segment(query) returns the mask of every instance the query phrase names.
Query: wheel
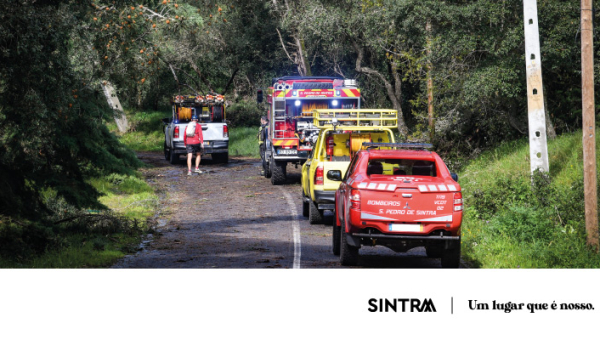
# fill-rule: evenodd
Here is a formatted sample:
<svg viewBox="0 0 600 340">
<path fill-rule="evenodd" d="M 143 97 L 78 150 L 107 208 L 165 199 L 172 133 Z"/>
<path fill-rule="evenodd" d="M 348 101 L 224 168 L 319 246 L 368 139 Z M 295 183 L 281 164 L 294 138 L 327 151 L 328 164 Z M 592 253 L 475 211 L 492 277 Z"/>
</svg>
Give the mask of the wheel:
<svg viewBox="0 0 600 340">
<path fill-rule="evenodd" d="M 174 165 L 178 163 L 179 161 L 179 155 L 177 154 L 173 151 L 171 151 L 170 154 L 169 158 L 169 162 Z"/>
<path fill-rule="evenodd" d="M 266 159 L 266 157 L 263 157 L 262 161 L 263 171 L 264 169 L 264 174 L 265 178 L 271 178 L 271 171 L 268 163 Z"/>
<path fill-rule="evenodd" d="M 306 197 L 304 194 L 304 190 L 302 193 L 302 213 L 304 217 L 308 217 L 309 215 L 309 203 L 306 199 Z"/>
<path fill-rule="evenodd" d="M 164 154 L 165 160 L 169 160 L 170 156 L 170 152 L 168 148 L 167 147 L 166 140 L 164 143 Z"/>
<path fill-rule="evenodd" d="M 441 264 L 442 268 L 458 268 L 460 264 L 460 256 L 461 252 L 460 245 L 460 241 L 458 241 L 453 249 L 443 249 L 441 256 Z"/>
<path fill-rule="evenodd" d="M 228 152 L 224 153 L 214 153 L 212 154 L 213 160 L 214 162 L 221 163 L 228 163 Z"/>
<path fill-rule="evenodd" d="M 335 210 L 334 213 L 332 225 L 333 228 L 332 233 L 332 249 L 333 255 L 340 255 L 341 239 L 341 227 L 337 225 L 336 221 Z"/>
<path fill-rule="evenodd" d="M 319 224 L 323 223 L 323 211 L 319 210 L 316 205 L 311 199 L 308 203 L 309 207 L 309 223 L 312 224 Z"/>
<path fill-rule="evenodd" d="M 283 162 L 275 161 L 271 158 L 270 164 L 271 176 L 271 183 L 274 185 L 280 185 L 285 183 L 286 179 L 286 167 L 287 163 Z"/>
<path fill-rule="evenodd" d="M 357 265 L 359 256 L 359 248 L 350 245 L 347 241 L 345 229 L 344 227 L 340 227 L 340 257 L 340 261 L 343 266 L 353 266 Z"/>
</svg>

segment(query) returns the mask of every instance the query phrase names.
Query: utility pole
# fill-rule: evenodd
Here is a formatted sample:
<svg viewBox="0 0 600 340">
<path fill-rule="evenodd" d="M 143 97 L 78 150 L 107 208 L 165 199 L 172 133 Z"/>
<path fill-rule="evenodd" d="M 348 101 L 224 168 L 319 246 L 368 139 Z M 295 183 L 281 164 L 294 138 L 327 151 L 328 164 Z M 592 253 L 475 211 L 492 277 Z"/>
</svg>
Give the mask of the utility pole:
<svg viewBox="0 0 600 340">
<path fill-rule="evenodd" d="M 427 65 L 427 84 L 428 106 L 428 115 L 429 131 L 430 141 L 433 142 L 435 135 L 434 110 L 433 103 L 433 93 L 432 70 L 431 52 L 432 48 L 431 25 L 431 21 L 432 20 L 428 19 L 426 24 L 427 40 L 427 54 L 428 58 Z"/>
<path fill-rule="evenodd" d="M 529 135 L 530 163 L 531 175 L 536 169 L 547 173 L 549 169 L 547 146 L 545 114 L 543 90 L 540 46 L 539 39 L 539 34 L 537 10 L 537 0 L 523 0 L 524 16 L 525 48 L 527 87 Z"/>
<path fill-rule="evenodd" d="M 595 131 L 594 86 L 593 42 L 592 0 L 581 0 L 581 52 L 582 64 L 581 68 L 582 72 L 582 107 L 583 122 L 582 131 L 583 139 L 584 185 L 585 214 L 587 238 L 587 244 L 598 252 L 599 248 L 599 243 L 597 193 Z"/>
</svg>

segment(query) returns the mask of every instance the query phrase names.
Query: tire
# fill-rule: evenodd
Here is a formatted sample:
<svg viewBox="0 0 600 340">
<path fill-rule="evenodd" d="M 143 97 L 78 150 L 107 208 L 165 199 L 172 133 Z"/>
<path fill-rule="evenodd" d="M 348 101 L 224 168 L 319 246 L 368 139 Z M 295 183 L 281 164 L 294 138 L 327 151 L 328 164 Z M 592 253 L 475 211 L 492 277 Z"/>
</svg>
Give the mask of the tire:
<svg viewBox="0 0 600 340">
<path fill-rule="evenodd" d="M 442 268 L 458 268 L 460 264 L 460 255 L 461 253 L 460 242 L 459 240 L 453 249 L 444 249 L 442 253 L 441 260 L 441 264 Z"/>
<path fill-rule="evenodd" d="M 262 161 L 263 171 L 264 169 L 264 174 L 265 178 L 271 178 L 271 171 L 268 163 L 266 159 L 266 157 L 264 157 Z"/>
<path fill-rule="evenodd" d="M 335 211 L 334 212 L 334 213 L 332 225 L 333 228 L 332 233 L 332 249 L 333 255 L 340 255 L 341 239 L 341 227 L 337 225 Z"/>
<path fill-rule="evenodd" d="M 305 197 L 304 192 L 302 192 L 302 214 L 304 217 L 308 217 L 309 215 L 309 203 L 306 199 L 306 195 Z"/>
<path fill-rule="evenodd" d="M 273 158 L 271 158 L 270 165 L 271 179 L 271 183 L 274 185 L 281 185 L 285 183 L 286 179 L 286 167 L 287 163 L 285 162 L 280 162 L 276 161 L 275 162 Z"/>
<path fill-rule="evenodd" d="M 219 163 L 228 163 L 228 152 L 224 153 L 216 153 L 212 154 L 213 161 Z"/>
<path fill-rule="evenodd" d="M 347 241 L 345 229 L 346 228 L 340 227 L 340 263 L 344 266 L 355 266 L 358 264 L 359 252 L 359 248 L 349 245 Z"/>
<path fill-rule="evenodd" d="M 173 151 L 171 151 L 170 154 L 169 158 L 169 162 L 174 165 L 179 163 L 179 155 L 177 154 Z"/>
<path fill-rule="evenodd" d="M 323 222 L 323 211 L 322 211 L 318 209 L 316 204 L 311 200 L 310 199 L 308 203 L 309 207 L 309 223 L 312 224 L 322 224 Z"/>
<path fill-rule="evenodd" d="M 166 161 L 167 159 L 167 162 L 170 158 L 170 152 L 168 148 L 167 147 L 166 140 L 164 143 L 164 155 Z"/>
</svg>

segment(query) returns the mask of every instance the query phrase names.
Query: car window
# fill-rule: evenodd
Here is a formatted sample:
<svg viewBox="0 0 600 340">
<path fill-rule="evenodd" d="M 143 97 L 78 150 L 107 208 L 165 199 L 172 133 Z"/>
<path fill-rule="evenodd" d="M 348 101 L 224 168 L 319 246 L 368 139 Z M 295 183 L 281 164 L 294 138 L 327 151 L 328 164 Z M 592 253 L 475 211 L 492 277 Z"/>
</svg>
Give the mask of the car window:
<svg viewBox="0 0 600 340">
<path fill-rule="evenodd" d="M 424 176 L 437 177 L 436 173 L 435 162 L 422 160 L 400 159 L 370 159 L 367 168 L 367 175 L 376 175 L 399 176 L 407 175 L 418 176 Z"/>
</svg>

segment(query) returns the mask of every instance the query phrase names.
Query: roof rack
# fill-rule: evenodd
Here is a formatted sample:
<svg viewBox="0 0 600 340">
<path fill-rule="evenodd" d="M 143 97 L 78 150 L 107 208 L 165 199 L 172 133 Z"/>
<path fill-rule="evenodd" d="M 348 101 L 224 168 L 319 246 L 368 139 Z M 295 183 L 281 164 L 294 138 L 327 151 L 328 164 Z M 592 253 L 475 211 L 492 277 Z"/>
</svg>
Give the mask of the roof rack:
<svg viewBox="0 0 600 340">
<path fill-rule="evenodd" d="M 362 144 L 362 145 L 368 149 L 383 147 L 391 148 L 414 149 L 418 149 L 422 150 L 426 149 L 433 148 L 433 145 L 428 143 L 370 143 L 366 142 Z"/>
<path fill-rule="evenodd" d="M 217 104 L 224 104 L 224 95 L 214 93 L 210 93 L 205 96 L 197 95 L 176 95 L 171 98 L 171 102 L 175 104 L 187 106 L 211 106 Z"/>
<path fill-rule="evenodd" d="M 313 109 L 314 125 L 319 128 L 330 128 L 334 127 L 343 130 L 355 130 L 381 128 L 387 128 L 391 129 L 399 127 L 397 122 L 398 116 L 397 110 L 387 109 Z"/>
</svg>

